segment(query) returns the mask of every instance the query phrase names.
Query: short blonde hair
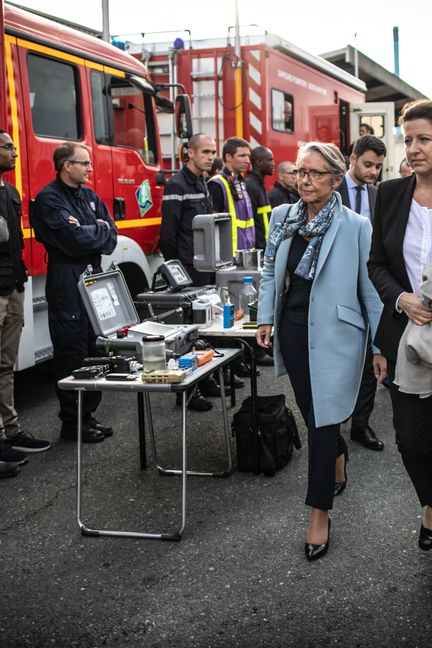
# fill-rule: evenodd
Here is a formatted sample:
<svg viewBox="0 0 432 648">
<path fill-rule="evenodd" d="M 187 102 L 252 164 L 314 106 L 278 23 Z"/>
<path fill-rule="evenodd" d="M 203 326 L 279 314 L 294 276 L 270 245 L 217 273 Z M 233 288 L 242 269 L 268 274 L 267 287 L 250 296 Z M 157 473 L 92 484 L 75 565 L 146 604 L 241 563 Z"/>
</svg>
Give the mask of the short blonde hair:
<svg viewBox="0 0 432 648">
<path fill-rule="evenodd" d="M 335 176 L 341 175 L 345 174 L 346 170 L 345 158 L 337 147 L 337 146 L 331 143 L 325 143 L 313 141 L 305 144 L 299 148 L 297 157 L 296 166 L 301 156 L 306 154 L 315 152 L 320 154 L 323 158 L 329 171 Z"/>
</svg>

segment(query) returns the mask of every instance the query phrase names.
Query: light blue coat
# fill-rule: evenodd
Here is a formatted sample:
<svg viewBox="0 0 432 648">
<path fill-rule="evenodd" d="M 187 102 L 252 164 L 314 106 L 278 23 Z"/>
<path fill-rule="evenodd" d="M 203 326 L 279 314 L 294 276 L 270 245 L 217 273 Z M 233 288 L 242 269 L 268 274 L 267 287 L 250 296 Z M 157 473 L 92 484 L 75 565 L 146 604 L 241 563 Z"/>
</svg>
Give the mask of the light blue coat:
<svg viewBox="0 0 432 648">
<path fill-rule="evenodd" d="M 310 296 L 308 324 L 309 350 L 309 362 L 316 427 L 339 423 L 350 417 L 356 401 L 362 374 L 369 324 L 374 338 L 382 310 L 382 304 L 368 276 L 366 264 L 369 255 L 372 228 L 368 219 L 359 215 L 341 204 L 340 196 L 336 194 L 338 201 L 332 223 L 323 239 Z M 287 287 L 286 270 L 288 255 L 292 239 L 285 239 L 275 248 L 274 242 L 277 238 L 287 213 L 287 205 L 281 205 L 273 210 L 269 227 L 269 232 L 259 293 L 258 324 L 274 324 L 274 336 L 273 343 L 276 375 L 281 377 L 286 371 L 279 345 L 278 328 L 283 309 L 283 298 Z M 298 203 L 290 208 L 292 216 L 298 208 Z"/>
</svg>

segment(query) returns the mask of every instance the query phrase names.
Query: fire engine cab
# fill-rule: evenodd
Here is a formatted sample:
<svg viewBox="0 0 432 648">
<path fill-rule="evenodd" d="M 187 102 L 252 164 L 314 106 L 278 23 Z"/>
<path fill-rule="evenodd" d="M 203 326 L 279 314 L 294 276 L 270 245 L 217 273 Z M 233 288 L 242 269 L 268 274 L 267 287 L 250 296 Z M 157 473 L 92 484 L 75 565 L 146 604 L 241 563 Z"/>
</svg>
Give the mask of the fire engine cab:
<svg viewBox="0 0 432 648">
<path fill-rule="evenodd" d="M 52 159 L 54 149 L 63 141 L 77 141 L 88 146 L 94 171 L 89 184 L 104 201 L 115 220 L 119 235 L 117 247 L 111 258 L 119 264 L 133 294 L 150 286 L 153 273 L 161 259 L 156 253 L 161 219 L 161 202 L 163 191 L 163 174 L 161 170 L 161 153 L 156 112 L 157 95 L 149 82 L 146 67 L 137 59 L 106 42 L 11 6 L 5 3 L 0 54 L 6 91 L 2 128 L 10 133 L 19 156 L 14 173 L 7 174 L 6 179 L 16 186 L 22 197 L 23 213 L 22 223 L 25 240 L 24 259 L 29 271 L 29 280 L 26 285 L 25 326 L 21 342 L 17 368 L 23 369 L 50 357 L 52 352 L 48 329 L 45 283 L 46 267 L 43 248 L 35 239 L 30 224 L 30 213 L 35 196 L 55 175 Z"/>
</svg>

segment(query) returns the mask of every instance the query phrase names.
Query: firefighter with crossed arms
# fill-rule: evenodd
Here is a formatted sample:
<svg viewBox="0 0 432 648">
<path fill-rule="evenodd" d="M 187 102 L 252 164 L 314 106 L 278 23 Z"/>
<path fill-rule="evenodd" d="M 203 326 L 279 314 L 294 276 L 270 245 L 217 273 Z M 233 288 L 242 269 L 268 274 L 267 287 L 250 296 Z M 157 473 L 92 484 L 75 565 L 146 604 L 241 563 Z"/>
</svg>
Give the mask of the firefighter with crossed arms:
<svg viewBox="0 0 432 648">
<path fill-rule="evenodd" d="M 53 159 L 56 172 L 56 179 L 43 188 L 36 197 L 32 218 L 32 224 L 38 241 L 42 242 L 48 254 L 46 293 L 48 305 L 49 327 L 54 353 L 54 372 L 57 381 L 71 374 L 73 370 L 81 367 L 85 356 L 96 356 L 96 338 L 78 290 L 78 282 L 81 274 L 91 265 L 94 273 L 101 272 L 101 254 L 110 255 L 118 244 L 116 228 L 105 205 L 93 190 L 85 186 L 92 169 L 88 148 L 81 144 L 66 141 L 55 149 Z M 112 428 L 97 421 L 94 417 L 94 413 L 101 400 L 101 392 L 84 392 L 82 442 L 97 443 L 114 434 Z M 75 392 L 61 390 L 55 387 L 60 406 L 59 416 L 62 422 L 60 437 L 67 440 L 77 440 L 77 409 Z"/>
</svg>

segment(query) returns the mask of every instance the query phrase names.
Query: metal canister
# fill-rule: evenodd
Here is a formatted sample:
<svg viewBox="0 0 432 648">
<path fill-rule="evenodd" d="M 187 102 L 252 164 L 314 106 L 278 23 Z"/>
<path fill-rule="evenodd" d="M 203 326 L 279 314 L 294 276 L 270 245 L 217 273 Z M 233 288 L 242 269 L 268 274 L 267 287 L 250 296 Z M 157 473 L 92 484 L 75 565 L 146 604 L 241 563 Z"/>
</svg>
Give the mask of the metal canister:
<svg viewBox="0 0 432 648">
<path fill-rule="evenodd" d="M 158 370 L 166 370 L 166 348 L 164 338 L 163 336 L 143 336 L 142 340 L 143 344 L 142 348 L 143 352 L 143 371 L 146 373 Z"/>
</svg>

